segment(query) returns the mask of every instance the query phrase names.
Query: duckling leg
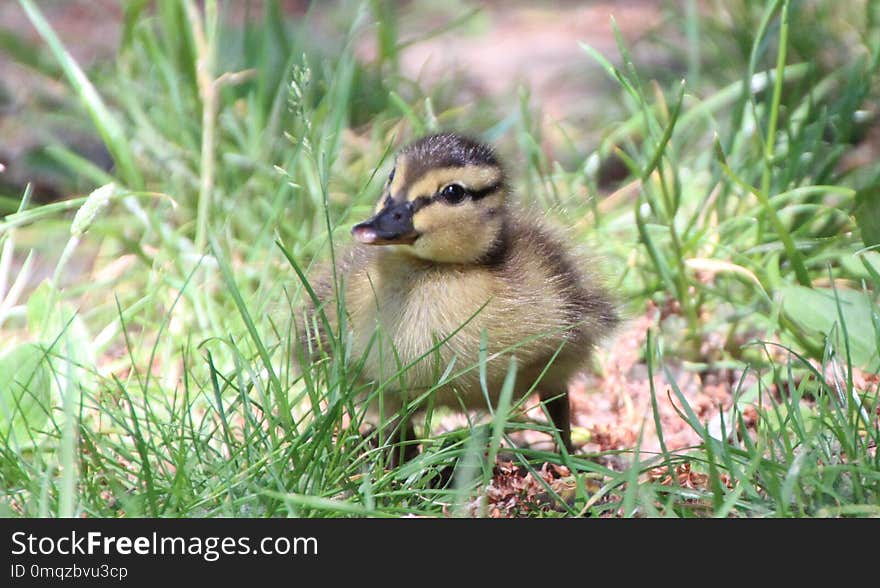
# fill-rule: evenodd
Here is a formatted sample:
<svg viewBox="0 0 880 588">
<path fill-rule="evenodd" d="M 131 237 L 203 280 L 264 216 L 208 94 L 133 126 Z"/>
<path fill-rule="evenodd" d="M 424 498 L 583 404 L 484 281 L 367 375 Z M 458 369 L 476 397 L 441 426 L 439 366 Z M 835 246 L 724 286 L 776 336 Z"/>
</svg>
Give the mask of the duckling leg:
<svg viewBox="0 0 880 588">
<path fill-rule="evenodd" d="M 415 458 L 419 453 L 419 446 L 411 415 L 405 411 L 405 402 L 400 399 L 397 394 L 388 394 L 384 399 L 384 407 L 380 410 L 380 404 L 377 398 L 367 409 L 367 418 L 371 421 L 377 423 L 376 428 L 381 430 L 386 453 L 386 462 L 391 468 L 395 468 Z M 375 439 L 377 448 L 381 437 L 376 435 Z"/>
<path fill-rule="evenodd" d="M 414 428 L 411 423 L 407 422 L 399 425 L 386 425 L 389 429 L 395 428 L 384 445 L 385 454 L 388 466 L 393 469 L 411 460 L 419 454 L 418 446 L 415 442 L 416 436 Z M 368 439 L 373 449 L 379 449 L 380 445 L 378 427 L 373 425 L 368 425 L 361 433 L 364 439 Z"/>
<path fill-rule="evenodd" d="M 416 442 L 416 434 L 411 421 L 408 417 L 405 422 L 401 423 L 397 428 L 390 441 L 391 449 L 389 463 L 390 467 L 396 468 L 418 456 L 419 452 L 418 444 Z"/>
<path fill-rule="evenodd" d="M 541 393 L 541 399 L 545 405 L 552 421 L 553 425 L 558 429 L 561 441 L 569 453 L 572 453 L 574 449 L 571 440 L 570 405 L 567 389 L 560 394 Z"/>
</svg>

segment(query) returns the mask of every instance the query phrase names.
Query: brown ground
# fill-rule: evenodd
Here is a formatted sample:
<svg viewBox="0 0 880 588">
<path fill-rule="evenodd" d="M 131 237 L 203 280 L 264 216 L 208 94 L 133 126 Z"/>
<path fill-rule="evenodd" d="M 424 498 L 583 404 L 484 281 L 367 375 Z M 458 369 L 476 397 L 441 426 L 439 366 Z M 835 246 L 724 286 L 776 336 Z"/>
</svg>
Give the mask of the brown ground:
<svg viewBox="0 0 880 588">
<path fill-rule="evenodd" d="M 615 62 L 617 51 L 610 22 L 612 15 L 629 43 L 660 23 L 660 1 L 645 0 L 563 1 L 530 2 L 497 0 L 485 3 L 474 24 L 410 46 L 401 55 L 402 74 L 429 84 L 454 72 L 464 76 L 469 96 L 484 93 L 503 98 L 511 110 L 517 109 L 516 89 L 520 83 L 531 89 L 531 104 L 541 113 L 543 126 L 552 137 L 556 121 L 565 120 L 594 124 L 593 112 L 607 81 L 606 75 L 577 43 L 586 42 Z M 0 58 L 0 97 L 6 92 L 11 99 L 0 107 L 0 179 L 21 187 L 34 174 L 19 161 L 24 153 L 45 141 L 46 122 L 41 120 L 34 105 L 48 97 L 59 98 L 65 94 L 63 83 L 37 75 L 12 61 Z M 119 42 L 122 13 L 116 0 L 37 0 L 37 4 L 75 59 L 87 70 L 95 61 L 112 57 Z M 453 7 L 429 12 L 417 10 L 418 3 L 403 2 L 401 10 L 401 39 L 411 39 L 450 21 L 458 13 Z M 0 26 L 37 43 L 40 38 L 16 1 L 0 2 Z M 367 26 L 357 48 L 363 58 L 375 55 L 374 27 Z M 284 0 L 283 5 L 290 18 L 301 18 L 308 1 Z M 316 22 L 332 21 L 335 3 L 317 3 Z M 227 18 L 235 22 L 243 17 L 243 4 L 233 3 Z M 641 64 L 659 64 L 657 53 L 642 55 L 635 51 Z M 57 198 L 51 186 L 36 185 L 36 192 Z M 77 145 L 88 150 L 99 149 L 98 145 Z M 67 141 L 85 141 L 75 136 L 61 138 Z M 462 96 L 462 106 L 467 107 L 468 96 Z M 544 148 L 551 149 L 552 140 Z"/>
<path fill-rule="evenodd" d="M 662 21 L 658 1 L 611 0 L 587 2 L 520 2 L 498 1 L 485 3 L 483 24 L 478 31 L 449 33 L 411 47 L 402 55 L 401 68 L 409 78 L 431 81 L 454 71 L 461 72 L 480 92 L 497 96 L 507 95 L 521 83 L 530 88 L 534 102 L 548 121 L 582 114 L 594 101 L 596 80 L 605 75 L 579 46 L 579 42 L 587 43 L 615 62 L 617 51 L 611 24 L 612 15 L 629 43 L 642 36 Z M 360 53 L 367 58 L 375 55 L 374 37 L 366 37 L 360 45 Z M 436 20 L 424 21 L 416 17 L 403 20 L 412 22 L 416 30 L 405 38 L 437 24 Z"/>
</svg>

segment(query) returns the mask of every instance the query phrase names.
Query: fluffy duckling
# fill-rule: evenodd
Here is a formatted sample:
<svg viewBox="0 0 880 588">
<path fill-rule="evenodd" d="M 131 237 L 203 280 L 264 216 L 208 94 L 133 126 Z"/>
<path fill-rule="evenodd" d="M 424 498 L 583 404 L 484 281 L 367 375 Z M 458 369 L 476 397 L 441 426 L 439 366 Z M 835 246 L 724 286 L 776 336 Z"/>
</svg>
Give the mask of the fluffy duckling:
<svg viewBox="0 0 880 588">
<path fill-rule="evenodd" d="M 611 299 L 589 271 L 589 261 L 578 255 L 536 212 L 518 208 L 509 200 L 509 188 L 503 167 L 490 147 L 457 134 L 445 133 L 420 138 L 400 151 L 372 217 L 351 229 L 357 245 L 337 258 L 337 282 L 327 275 L 315 281 L 315 291 L 331 325 L 337 327 L 335 282 L 343 292 L 353 358 L 366 357 L 361 374 L 366 381 L 390 382 L 383 399 L 386 416 L 435 385 L 440 374 L 455 360 L 454 374 L 479 363 L 482 333 L 488 344 L 486 382 L 491 401 L 495 403 L 508 370 L 510 353 L 517 359 L 516 394 L 524 394 L 540 378 L 537 388 L 564 446 L 571 452 L 570 413 L 567 389 L 570 378 L 587 364 L 594 344 L 619 321 Z M 479 368 L 474 367 L 435 390 L 434 403 L 486 409 Z M 399 377 L 398 366 L 414 364 Z"/>
</svg>

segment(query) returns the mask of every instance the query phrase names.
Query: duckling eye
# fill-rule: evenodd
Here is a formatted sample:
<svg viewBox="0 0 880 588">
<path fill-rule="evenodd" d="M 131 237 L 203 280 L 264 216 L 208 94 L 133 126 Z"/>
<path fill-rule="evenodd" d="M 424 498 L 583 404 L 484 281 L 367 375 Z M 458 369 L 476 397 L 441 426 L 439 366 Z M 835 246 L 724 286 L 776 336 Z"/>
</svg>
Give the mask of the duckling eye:
<svg viewBox="0 0 880 588">
<path fill-rule="evenodd" d="M 388 177 L 387 182 L 390 185 L 393 181 L 395 175 L 396 167 L 392 169 Z"/>
<path fill-rule="evenodd" d="M 441 199 L 450 204 L 457 204 L 463 201 L 467 194 L 464 188 L 458 184 L 449 184 L 442 189 L 439 194 Z"/>
</svg>

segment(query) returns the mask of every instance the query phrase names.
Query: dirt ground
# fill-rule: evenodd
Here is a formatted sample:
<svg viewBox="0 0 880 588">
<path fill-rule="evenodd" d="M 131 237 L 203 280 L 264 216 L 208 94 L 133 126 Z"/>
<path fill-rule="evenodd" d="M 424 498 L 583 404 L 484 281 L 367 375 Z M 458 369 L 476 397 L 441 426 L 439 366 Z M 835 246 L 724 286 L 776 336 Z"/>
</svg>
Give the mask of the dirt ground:
<svg viewBox="0 0 880 588">
<path fill-rule="evenodd" d="M 401 55 L 402 74 L 427 83 L 448 75 L 453 71 L 464 76 L 471 91 L 514 99 L 519 83 L 530 88 L 533 106 L 540 111 L 547 128 L 564 118 L 588 119 L 606 75 L 578 44 L 585 42 L 613 60 L 618 56 L 611 24 L 612 16 L 628 41 L 636 40 L 661 22 L 660 0 L 634 0 L 514 2 L 496 0 L 484 3 L 472 26 L 462 27 L 408 47 Z M 6 168 L 5 179 L 16 185 L 26 183 L 27 170 L 16 164 L 20 156 L 46 138 L 22 113 L 47 97 L 63 95 L 62 83 L 37 74 L 9 60 L 0 58 L 0 98 L 0 140 L 0 161 Z M 117 0 L 38 0 L 37 4 L 75 59 L 86 69 L 98 60 L 112 57 L 119 42 L 123 15 Z M 411 39 L 450 21 L 456 13 L 451 7 L 426 13 L 415 9 L 411 3 L 401 2 L 401 39 Z M 0 2 L 0 26 L 39 44 L 39 37 L 21 7 L 14 1 Z M 356 49 L 366 59 L 375 54 L 375 38 L 369 25 Z M 287 0 L 282 3 L 290 19 L 302 18 L 308 3 L 302 0 Z M 330 11 L 337 3 L 319 3 L 312 17 L 321 23 L 323 10 Z M 243 3 L 239 3 L 227 17 L 234 21 L 243 18 Z M 646 63 L 656 62 L 657 56 L 648 54 L 639 57 Z M 252 14 L 259 14 L 259 2 L 253 2 Z"/>
</svg>

